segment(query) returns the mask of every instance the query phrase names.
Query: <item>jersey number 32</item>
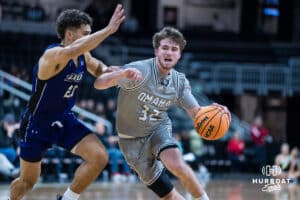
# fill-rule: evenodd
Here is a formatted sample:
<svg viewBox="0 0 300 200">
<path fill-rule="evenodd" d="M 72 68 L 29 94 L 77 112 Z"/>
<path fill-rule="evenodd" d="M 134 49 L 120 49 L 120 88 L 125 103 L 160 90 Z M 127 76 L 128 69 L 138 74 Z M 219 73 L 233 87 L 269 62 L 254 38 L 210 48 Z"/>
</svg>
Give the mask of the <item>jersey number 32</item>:
<svg viewBox="0 0 300 200">
<path fill-rule="evenodd" d="M 139 120 L 143 121 L 147 121 L 145 120 L 149 119 L 149 121 L 155 121 L 157 120 L 160 113 L 160 111 L 158 110 L 149 108 L 147 105 L 143 105 L 143 110 L 141 112 L 141 117 L 140 115 Z"/>
</svg>

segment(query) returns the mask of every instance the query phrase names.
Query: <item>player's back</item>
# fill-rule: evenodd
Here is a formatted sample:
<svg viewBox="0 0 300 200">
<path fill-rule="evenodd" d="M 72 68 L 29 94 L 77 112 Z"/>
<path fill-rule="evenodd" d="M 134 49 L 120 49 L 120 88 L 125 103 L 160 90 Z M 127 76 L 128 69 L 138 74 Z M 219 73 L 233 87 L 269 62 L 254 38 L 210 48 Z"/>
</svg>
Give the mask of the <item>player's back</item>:
<svg viewBox="0 0 300 200">
<path fill-rule="evenodd" d="M 75 98 L 77 93 L 77 89 L 79 86 L 84 74 L 86 71 L 86 67 L 85 60 L 83 54 L 77 58 L 77 67 L 72 59 L 69 61 L 63 70 L 53 77 L 47 80 L 40 80 L 37 74 L 39 65 L 37 64 L 34 68 L 32 90 L 32 95 L 29 102 L 28 106 L 30 111 L 33 116 L 46 117 L 55 117 L 69 111 L 74 106 L 75 102 Z M 50 48 L 54 47 L 59 45 L 58 44 L 47 47 Z"/>
</svg>

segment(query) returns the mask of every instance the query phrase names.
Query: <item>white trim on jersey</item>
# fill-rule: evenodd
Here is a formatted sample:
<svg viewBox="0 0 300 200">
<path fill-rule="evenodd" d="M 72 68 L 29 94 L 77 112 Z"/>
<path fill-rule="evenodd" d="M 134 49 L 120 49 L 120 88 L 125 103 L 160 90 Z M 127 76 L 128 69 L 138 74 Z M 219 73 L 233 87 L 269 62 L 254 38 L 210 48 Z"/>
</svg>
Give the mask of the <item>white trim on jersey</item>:
<svg viewBox="0 0 300 200">
<path fill-rule="evenodd" d="M 42 98 L 47 85 L 47 84 L 46 82 L 44 86 L 41 94 L 37 104 L 36 104 L 35 108 L 33 112 L 33 115 L 35 115 L 35 111 L 36 113 L 38 106 L 39 108 L 39 104 Z"/>
</svg>

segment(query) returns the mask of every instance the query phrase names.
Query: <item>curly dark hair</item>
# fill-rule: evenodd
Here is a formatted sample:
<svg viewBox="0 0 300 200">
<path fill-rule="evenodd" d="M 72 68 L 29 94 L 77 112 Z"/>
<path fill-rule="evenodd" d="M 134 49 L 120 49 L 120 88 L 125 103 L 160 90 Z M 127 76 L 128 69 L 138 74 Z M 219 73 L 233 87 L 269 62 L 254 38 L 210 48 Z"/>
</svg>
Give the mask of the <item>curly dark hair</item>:
<svg viewBox="0 0 300 200">
<path fill-rule="evenodd" d="M 81 25 L 88 25 L 92 26 L 92 18 L 86 13 L 76 9 L 68 9 L 63 11 L 59 14 L 59 15 L 56 22 L 56 27 L 58 36 L 60 39 L 64 39 L 66 29 L 71 28 L 80 28 Z"/>
<path fill-rule="evenodd" d="M 186 41 L 182 33 L 178 30 L 172 27 L 165 27 L 160 31 L 154 34 L 152 42 L 153 43 L 153 47 L 156 49 L 159 47 L 160 43 L 160 41 L 166 38 L 169 38 L 179 45 L 181 51 L 185 48 L 186 44 Z"/>
</svg>

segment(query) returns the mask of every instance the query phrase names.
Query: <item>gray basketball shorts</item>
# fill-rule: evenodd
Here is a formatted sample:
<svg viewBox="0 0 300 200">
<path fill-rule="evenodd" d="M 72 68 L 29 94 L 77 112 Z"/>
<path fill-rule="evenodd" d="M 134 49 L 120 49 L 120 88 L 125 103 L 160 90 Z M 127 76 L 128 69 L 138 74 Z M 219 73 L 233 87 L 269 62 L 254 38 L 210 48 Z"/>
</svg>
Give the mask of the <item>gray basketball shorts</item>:
<svg viewBox="0 0 300 200">
<path fill-rule="evenodd" d="M 156 131 L 149 135 L 144 137 L 130 139 L 120 138 L 119 143 L 120 148 L 124 155 L 126 160 L 129 165 L 139 176 L 142 182 L 147 185 L 150 185 L 157 180 L 164 168 L 163 163 L 158 159 L 159 154 L 163 149 L 174 146 L 178 147 L 178 143 L 172 136 L 172 131 L 169 126 L 165 126 L 160 128 Z"/>
</svg>

